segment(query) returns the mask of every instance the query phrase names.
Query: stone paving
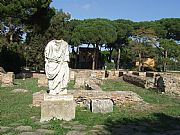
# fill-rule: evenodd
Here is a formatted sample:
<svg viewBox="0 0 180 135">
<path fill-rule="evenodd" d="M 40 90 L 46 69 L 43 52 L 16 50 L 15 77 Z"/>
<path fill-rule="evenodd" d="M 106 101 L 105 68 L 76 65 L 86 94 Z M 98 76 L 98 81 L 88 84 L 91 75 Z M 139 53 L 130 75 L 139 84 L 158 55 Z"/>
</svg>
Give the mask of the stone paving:
<svg viewBox="0 0 180 135">
<path fill-rule="evenodd" d="M 59 127 L 63 127 L 63 129 L 68 129 L 66 133 L 61 135 L 179 135 L 180 133 L 180 125 L 176 125 L 176 128 L 169 130 L 165 130 L 165 128 L 163 132 L 163 129 L 154 128 L 153 131 L 150 131 L 149 127 L 153 128 L 148 124 L 143 124 L 143 123 L 139 125 L 131 124 L 127 124 L 107 125 L 98 125 L 91 127 L 86 126 L 88 125 L 83 125 L 81 124 L 77 121 L 73 121 L 67 122 L 63 121 L 62 124 L 59 125 Z M 43 123 L 45 124 L 40 123 L 38 123 L 42 125 L 37 126 L 40 128 L 34 128 L 30 126 L 26 126 L 15 124 L 10 124 L 10 126 L 0 126 L 0 135 L 60 135 L 62 134 L 55 132 L 57 131 L 51 130 L 49 129 L 50 125 L 49 123 Z"/>
</svg>

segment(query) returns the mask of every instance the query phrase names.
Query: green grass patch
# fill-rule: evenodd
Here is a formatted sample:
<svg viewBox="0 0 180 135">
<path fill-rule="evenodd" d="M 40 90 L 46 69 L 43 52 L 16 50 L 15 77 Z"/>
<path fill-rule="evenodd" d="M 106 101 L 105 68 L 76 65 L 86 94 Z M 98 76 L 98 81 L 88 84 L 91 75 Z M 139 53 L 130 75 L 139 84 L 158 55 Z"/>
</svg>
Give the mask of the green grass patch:
<svg viewBox="0 0 180 135">
<path fill-rule="evenodd" d="M 3 87 L 5 88 L 0 87 L 0 125 L 6 125 L 14 123 L 20 123 L 23 125 L 33 125 L 31 121 L 31 117 L 40 117 L 40 108 L 33 107 L 31 106 L 32 102 L 32 95 L 33 93 L 41 90 L 43 88 L 39 88 L 37 85 L 37 81 L 38 80 L 34 79 L 18 80 L 20 79 L 16 80 L 15 81 L 15 86 L 11 87 Z M 16 93 L 10 92 L 14 89 L 19 89 L 17 88 L 29 90 L 28 91 L 27 93 Z"/>
<path fill-rule="evenodd" d="M 129 105 L 115 106 L 113 112 L 105 114 L 99 113 L 93 113 L 88 110 L 84 108 L 76 107 L 76 117 L 72 122 L 76 121 L 81 124 L 87 125 L 87 131 L 93 129 L 93 126 L 98 125 L 106 125 L 106 130 L 111 131 L 115 126 L 120 125 L 128 125 L 126 124 L 135 125 L 141 125 L 146 127 L 147 132 L 153 132 L 165 129 L 169 130 L 173 130 L 175 125 L 180 125 L 180 118 L 179 120 L 180 112 L 180 102 L 179 98 L 158 93 L 153 90 L 149 90 L 138 87 L 119 80 L 106 80 L 101 87 L 104 91 L 132 91 L 136 93 L 142 97 L 145 101 L 149 103 L 149 105 L 154 106 L 150 109 L 140 109 L 133 105 Z M 31 107 L 32 101 L 32 93 L 43 90 L 45 91 L 48 89 L 45 87 L 37 87 L 37 79 L 28 79 L 24 80 L 16 79 L 15 82 L 16 86 L 10 87 L 0 88 L 0 126 L 9 126 L 13 124 L 16 125 L 16 124 L 25 125 L 29 125 L 36 129 L 40 127 L 40 125 L 35 123 L 40 120 L 40 107 Z M 59 120 L 53 120 L 48 123 L 50 125 L 48 129 L 55 130 L 57 134 L 63 134 L 72 129 L 67 129 L 63 128 L 63 122 Z M 12 90 L 17 88 L 29 90 L 27 93 L 11 93 Z M 73 89 L 74 81 L 70 81 L 68 85 L 69 90 Z M 143 108 L 143 106 L 139 105 L 139 108 Z"/>
</svg>

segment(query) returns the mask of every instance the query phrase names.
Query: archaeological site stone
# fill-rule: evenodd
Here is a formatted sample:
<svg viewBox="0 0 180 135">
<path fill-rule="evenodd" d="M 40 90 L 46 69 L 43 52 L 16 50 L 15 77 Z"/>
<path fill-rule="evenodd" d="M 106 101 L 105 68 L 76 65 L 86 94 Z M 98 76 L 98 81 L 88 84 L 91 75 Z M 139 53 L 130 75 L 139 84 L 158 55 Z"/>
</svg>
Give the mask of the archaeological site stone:
<svg viewBox="0 0 180 135">
<path fill-rule="evenodd" d="M 14 73 L 12 72 L 7 72 L 6 74 L 2 74 L 2 82 L 1 87 L 4 87 L 13 86 L 14 80 Z"/>
<path fill-rule="evenodd" d="M 45 92 L 44 91 L 40 91 L 40 92 L 33 93 L 33 106 L 41 106 L 41 104 L 44 100 L 44 96 Z"/>
<path fill-rule="evenodd" d="M 62 95 L 55 95 L 45 94 L 44 97 L 44 102 L 42 102 L 41 107 L 41 118 L 40 122 L 48 121 L 55 118 L 56 119 L 64 120 L 69 121 L 75 118 L 75 103 L 73 99 L 73 95 L 66 95 L 68 94 Z"/>
<path fill-rule="evenodd" d="M 106 113 L 113 112 L 113 104 L 112 100 L 108 99 L 92 99 L 91 102 L 91 111 L 94 113 Z"/>
<path fill-rule="evenodd" d="M 42 74 L 38 76 L 38 87 L 40 87 L 44 86 L 44 87 L 48 86 L 48 80 L 45 74 Z"/>
</svg>

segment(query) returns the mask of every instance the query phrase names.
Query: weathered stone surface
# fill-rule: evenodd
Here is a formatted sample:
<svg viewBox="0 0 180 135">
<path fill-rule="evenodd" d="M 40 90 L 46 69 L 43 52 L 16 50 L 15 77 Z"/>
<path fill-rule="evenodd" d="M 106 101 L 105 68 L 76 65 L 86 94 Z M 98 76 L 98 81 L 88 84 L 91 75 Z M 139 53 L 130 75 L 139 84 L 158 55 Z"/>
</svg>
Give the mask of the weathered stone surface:
<svg viewBox="0 0 180 135">
<path fill-rule="evenodd" d="M 14 80 L 14 73 L 12 72 L 7 72 L 6 74 L 2 74 L 2 82 L 1 87 L 4 87 L 13 86 Z"/>
<path fill-rule="evenodd" d="M 54 98 L 50 98 L 46 97 L 46 100 L 43 101 L 41 105 L 41 120 L 40 120 L 41 122 L 48 121 L 54 118 L 58 118 L 57 119 L 69 121 L 75 118 L 75 104 L 73 98 L 73 96 L 65 95 L 56 95 L 57 97 L 53 99 Z"/>
<path fill-rule="evenodd" d="M 1 83 L 3 74 L 7 74 L 6 73 L 2 67 L 0 67 L 0 81 Z"/>
<path fill-rule="evenodd" d="M 81 131 L 86 130 L 87 126 L 86 125 L 76 124 L 78 125 L 74 125 L 70 128 L 72 129 Z"/>
<path fill-rule="evenodd" d="M 91 111 L 94 113 L 106 113 L 113 112 L 113 102 L 109 99 L 92 99 L 91 102 Z"/>
<path fill-rule="evenodd" d="M 107 71 L 108 73 L 108 79 L 114 79 L 119 77 L 119 71 L 115 70 L 109 70 Z"/>
<path fill-rule="evenodd" d="M 10 129 L 10 127 L 0 126 L 0 133 L 5 132 Z"/>
<path fill-rule="evenodd" d="M 173 76 L 169 75 L 161 75 L 155 79 L 157 80 L 156 84 L 157 82 L 157 88 L 163 92 L 174 94 L 180 95 L 180 80 L 179 80 Z"/>
<path fill-rule="evenodd" d="M 123 76 L 123 80 L 127 82 L 131 83 L 144 88 L 149 88 L 149 86 L 147 84 L 147 80 L 143 77 L 138 76 L 130 74 L 124 74 Z"/>
<path fill-rule="evenodd" d="M 102 91 L 102 90 L 99 85 L 94 81 L 96 80 L 90 79 L 86 80 L 84 83 L 86 91 L 87 90 L 93 90 Z"/>
<path fill-rule="evenodd" d="M 85 79 L 83 75 L 79 75 L 75 77 L 75 83 L 74 87 L 77 88 L 84 88 L 84 85 Z"/>
<path fill-rule="evenodd" d="M 51 134 L 55 134 L 55 131 L 54 130 L 42 129 L 38 129 L 34 132 L 40 133 L 42 135 L 46 135 L 49 134 L 47 135 Z"/>
<path fill-rule="evenodd" d="M 43 135 L 41 133 L 35 132 L 23 132 L 18 135 Z"/>
<path fill-rule="evenodd" d="M 136 103 L 143 102 L 143 99 L 135 93 L 130 91 L 106 91 L 108 92 L 102 91 L 98 91 L 82 90 L 70 90 L 72 91 L 67 91 L 74 96 L 74 99 L 77 104 L 78 104 L 82 103 L 85 107 L 89 105 L 91 100 L 94 99 L 110 99 L 112 100 L 114 104 L 120 105 L 125 104 L 132 104 Z"/>
<path fill-rule="evenodd" d="M 70 131 L 65 135 L 86 135 L 86 132 L 82 131 Z"/>
<path fill-rule="evenodd" d="M 45 74 L 40 74 L 38 77 L 38 87 L 43 87 L 41 86 L 46 87 L 48 86 L 48 80 Z"/>
<path fill-rule="evenodd" d="M 33 106 L 40 106 L 41 104 L 44 100 L 44 96 L 45 92 L 44 91 L 40 91 L 40 92 L 33 93 Z"/>
<path fill-rule="evenodd" d="M 105 70 L 92 70 L 90 74 L 90 77 L 93 78 L 105 79 Z"/>
<path fill-rule="evenodd" d="M 11 91 L 14 93 L 25 93 L 29 91 L 25 89 L 24 89 L 15 89 Z"/>
<path fill-rule="evenodd" d="M 15 130 L 22 131 L 31 131 L 32 129 L 32 127 L 30 126 L 19 126 L 15 128 Z"/>
</svg>

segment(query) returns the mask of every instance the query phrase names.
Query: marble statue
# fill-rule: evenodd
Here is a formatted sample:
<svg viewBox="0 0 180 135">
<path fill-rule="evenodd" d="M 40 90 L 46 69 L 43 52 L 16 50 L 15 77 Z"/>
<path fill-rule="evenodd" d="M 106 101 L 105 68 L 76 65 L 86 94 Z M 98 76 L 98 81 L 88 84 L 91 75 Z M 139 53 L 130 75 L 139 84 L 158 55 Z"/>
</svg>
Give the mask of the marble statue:
<svg viewBox="0 0 180 135">
<path fill-rule="evenodd" d="M 53 40 L 49 42 L 45 48 L 45 72 L 48 79 L 48 83 L 49 91 L 48 89 L 49 94 L 53 95 L 60 94 L 62 93 L 67 94 L 67 89 L 66 91 L 67 84 L 69 80 L 69 68 L 68 66 L 69 58 L 68 43 L 63 40 Z"/>
</svg>

